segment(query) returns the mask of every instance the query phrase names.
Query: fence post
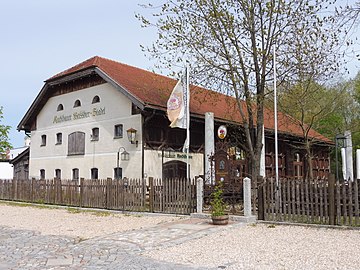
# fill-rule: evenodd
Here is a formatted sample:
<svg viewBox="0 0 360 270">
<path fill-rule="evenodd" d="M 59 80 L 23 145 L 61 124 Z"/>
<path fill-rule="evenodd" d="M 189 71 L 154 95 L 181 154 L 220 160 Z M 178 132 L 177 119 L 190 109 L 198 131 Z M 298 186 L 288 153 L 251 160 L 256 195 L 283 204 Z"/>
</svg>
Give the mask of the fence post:
<svg viewBox="0 0 360 270">
<path fill-rule="evenodd" d="M 329 177 L 328 189 L 329 205 L 329 224 L 331 225 L 335 225 L 336 216 L 335 207 L 335 176 L 332 174 L 330 174 Z"/>
<path fill-rule="evenodd" d="M 154 190 L 153 181 L 153 177 L 149 177 L 149 206 L 150 212 L 154 212 Z"/>
<path fill-rule="evenodd" d="M 243 185 L 244 203 L 244 216 L 247 217 L 251 216 L 251 179 L 247 177 L 246 176 L 243 180 Z"/>
<path fill-rule="evenodd" d="M 79 186 L 80 190 L 80 194 L 79 203 L 79 207 L 82 207 L 83 203 L 84 186 L 84 178 L 80 178 L 80 188 Z"/>
<path fill-rule="evenodd" d="M 31 181 L 31 189 L 30 202 L 32 202 L 33 204 L 34 200 L 34 186 L 35 178 L 32 178 Z"/>
<path fill-rule="evenodd" d="M 196 190 L 197 198 L 197 213 L 202 213 L 203 205 L 203 180 L 200 176 L 196 181 L 196 185 L 197 191 Z"/>
<path fill-rule="evenodd" d="M 106 181 L 105 192 L 105 209 L 111 209 L 113 205 L 111 204 L 112 196 L 111 198 L 112 190 L 112 178 L 110 178 L 108 177 Z"/>
<path fill-rule="evenodd" d="M 258 218 L 259 220 L 263 220 L 265 219 L 264 210 L 264 191 L 263 193 L 264 185 L 264 180 L 263 176 L 258 176 L 257 182 L 258 192 Z"/>
</svg>

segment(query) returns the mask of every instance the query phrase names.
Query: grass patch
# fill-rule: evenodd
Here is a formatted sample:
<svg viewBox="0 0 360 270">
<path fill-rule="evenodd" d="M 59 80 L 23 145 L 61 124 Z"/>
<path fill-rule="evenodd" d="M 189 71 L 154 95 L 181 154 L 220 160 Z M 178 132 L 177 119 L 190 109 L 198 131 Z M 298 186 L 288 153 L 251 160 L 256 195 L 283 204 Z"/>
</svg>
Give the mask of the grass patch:
<svg viewBox="0 0 360 270">
<path fill-rule="evenodd" d="M 0 204 L 3 205 L 18 207 L 28 207 L 42 209 L 58 209 L 58 208 L 52 205 L 41 204 L 39 205 L 30 203 L 22 202 L 6 202 L 0 201 Z"/>
<path fill-rule="evenodd" d="M 67 208 L 67 212 L 73 214 L 77 214 L 83 212 L 82 210 L 75 208 Z"/>
<path fill-rule="evenodd" d="M 100 217 L 104 217 L 112 215 L 113 214 L 107 211 L 103 211 L 99 210 L 99 211 L 94 210 L 90 210 L 75 208 L 67 208 L 67 211 L 72 214 L 87 213 L 96 216 Z"/>
<path fill-rule="evenodd" d="M 1 201 L 0 204 L 8 206 L 13 206 L 24 207 L 28 207 L 32 206 L 26 203 L 22 203 L 16 202 L 17 203 L 13 202 L 7 202 Z"/>
<path fill-rule="evenodd" d="M 103 211 L 90 211 L 92 215 L 100 217 L 105 217 L 113 215 L 109 212 Z"/>
</svg>

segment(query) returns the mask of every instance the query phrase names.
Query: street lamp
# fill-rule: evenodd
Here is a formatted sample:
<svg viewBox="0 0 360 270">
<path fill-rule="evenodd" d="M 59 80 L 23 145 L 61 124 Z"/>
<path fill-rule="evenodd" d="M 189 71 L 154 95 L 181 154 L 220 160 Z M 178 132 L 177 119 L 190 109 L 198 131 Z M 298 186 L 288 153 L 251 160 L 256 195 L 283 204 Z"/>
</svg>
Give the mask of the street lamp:
<svg viewBox="0 0 360 270">
<path fill-rule="evenodd" d="M 116 175 L 116 179 L 119 179 L 120 173 L 119 160 L 120 162 L 120 152 L 121 154 L 121 160 L 124 161 L 128 161 L 129 159 L 129 154 L 124 147 L 120 147 L 118 150 L 117 155 L 117 162 Z"/>
<path fill-rule="evenodd" d="M 345 136 L 341 136 L 341 134 L 337 134 L 335 138 L 336 154 L 335 152 L 336 156 L 336 180 L 337 182 L 339 178 L 338 165 L 338 141 L 341 140 L 344 144 L 344 142 L 346 139 L 346 137 Z"/>
</svg>

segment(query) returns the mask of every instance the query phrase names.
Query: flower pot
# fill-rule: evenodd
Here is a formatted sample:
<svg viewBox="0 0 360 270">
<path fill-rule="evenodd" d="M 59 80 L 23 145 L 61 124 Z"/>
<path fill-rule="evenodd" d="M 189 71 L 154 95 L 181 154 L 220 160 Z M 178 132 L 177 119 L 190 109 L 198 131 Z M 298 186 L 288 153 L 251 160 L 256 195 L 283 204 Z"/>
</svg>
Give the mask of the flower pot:
<svg viewBox="0 0 360 270">
<path fill-rule="evenodd" d="M 227 225 L 229 220 L 229 216 L 227 215 L 224 215 L 220 216 L 212 216 L 212 221 L 214 225 Z"/>
</svg>

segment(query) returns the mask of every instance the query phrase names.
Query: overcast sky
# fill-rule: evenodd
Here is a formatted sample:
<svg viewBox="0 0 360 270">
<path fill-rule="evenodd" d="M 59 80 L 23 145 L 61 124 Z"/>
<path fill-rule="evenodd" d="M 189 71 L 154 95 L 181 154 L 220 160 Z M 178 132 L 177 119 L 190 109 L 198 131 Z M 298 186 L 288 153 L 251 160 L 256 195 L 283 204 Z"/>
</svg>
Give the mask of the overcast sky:
<svg viewBox="0 0 360 270">
<path fill-rule="evenodd" d="M 134 15 L 139 12 L 144 13 L 144 9 L 138 6 L 139 3 L 155 2 L 148 0 L 20 0 L 0 0 L 0 83 L 0 106 L 3 106 L 4 120 L 0 123 L 12 126 L 10 134 L 11 142 L 15 148 L 23 146 L 24 133 L 16 131 L 16 127 L 43 86 L 43 81 L 60 72 L 93 56 L 97 55 L 134 66 L 146 69 L 153 69 L 153 64 L 141 53 L 140 44 L 150 45 L 156 37 L 155 30 L 142 29 L 139 22 Z M 357 70 L 360 65 L 353 63 L 352 69 Z"/>
</svg>

